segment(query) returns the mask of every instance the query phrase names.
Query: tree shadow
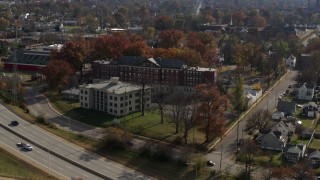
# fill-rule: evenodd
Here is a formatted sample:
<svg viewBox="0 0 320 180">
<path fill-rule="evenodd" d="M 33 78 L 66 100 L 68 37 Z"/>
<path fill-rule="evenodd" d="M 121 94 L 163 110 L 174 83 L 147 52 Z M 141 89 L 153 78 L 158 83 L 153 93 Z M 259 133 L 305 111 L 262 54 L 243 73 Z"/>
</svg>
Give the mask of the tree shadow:
<svg viewBox="0 0 320 180">
<path fill-rule="evenodd" d="M 90 161 L 99 159 L 99 156 L 96 155 L 90 152 L 86 151 L 87 152 L 82 153 L 79 158 L 80 160 L 84 160 L 85 162 L 89 162 Z"/>
</svg>

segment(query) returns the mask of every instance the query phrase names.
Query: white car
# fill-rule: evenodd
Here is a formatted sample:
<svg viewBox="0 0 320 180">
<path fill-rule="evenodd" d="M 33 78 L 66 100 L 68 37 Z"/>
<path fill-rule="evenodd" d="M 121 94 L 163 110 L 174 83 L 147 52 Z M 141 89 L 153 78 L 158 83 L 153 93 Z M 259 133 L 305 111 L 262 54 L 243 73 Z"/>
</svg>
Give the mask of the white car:
<svg viewBox="0 0 320 180">
<path fill-rule="evenodd" d="M 25 144 L 24 143 L 23 148 L 29 151 L 32 151 L 33 149 L 33 147 L 29 144 Z"/>
</svg>

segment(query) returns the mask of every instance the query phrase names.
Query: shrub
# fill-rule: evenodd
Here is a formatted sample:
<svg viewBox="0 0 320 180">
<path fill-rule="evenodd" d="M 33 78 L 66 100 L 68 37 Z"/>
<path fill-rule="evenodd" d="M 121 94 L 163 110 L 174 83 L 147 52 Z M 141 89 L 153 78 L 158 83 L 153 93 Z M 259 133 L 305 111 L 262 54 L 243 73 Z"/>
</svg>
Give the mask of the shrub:
<svg viewBox="0 0 320 180">
<path fill-rule="evenodd" d="M 180 145 L 182 144 L 184 139 L 180 136 L 176 136 L 174 140 L 173 139 L 173 144 Z"/>
<path fill-rule="evenodd" d="M 45 118 L 43 116 L 39 115 L 36 117 L 36 122 L 41 124 L 45 124 Z"/>
</svg>

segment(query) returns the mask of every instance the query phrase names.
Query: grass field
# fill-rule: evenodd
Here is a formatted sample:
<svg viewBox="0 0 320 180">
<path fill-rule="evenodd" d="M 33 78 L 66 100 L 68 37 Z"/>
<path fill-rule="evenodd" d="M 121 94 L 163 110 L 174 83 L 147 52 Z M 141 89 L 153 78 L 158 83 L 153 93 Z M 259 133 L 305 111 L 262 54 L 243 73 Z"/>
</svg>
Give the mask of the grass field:
<svg viewBox="0 0 320 180">
<path fill-rule="evenodd" d="M 57 179 L 55 178 L 36 168 L 13 156 L 2 149 L 0 147 L 0 178 L 1 180 L 1 176 L 6 177 L 8 177 L 20 179 L 40 180 L 44 179 L 49 180 Z"/>
<path fill-rule="evenodd" d="M 158 109 L 149 109 L 145 111 L 145 115 L 141 117 L 141 112 L 137 112 L 124 117 L 117 117 L 119 120 L 119 126 L 126 129 L 135 134 L 144 136 L 149 137 L 155 139 L 171 142 L 181 138 L 182 134 L 180 133 L 176 134 L 174 124 L 169 122 L 165 116 L 163 125 L 160 122 L 160 114 Z M 63 114 L 74 119 L 79 121 L 96 127 L 100 127 L 105 128 L 114 125 L 114 121 L 115 117 L 103 112 L 91 109 L 87 109 L 81 108 L 79 103 L 74 101 L 67 100 L 60 98 L 56 98 L 60 96 L 47 93 L 46 96 L 49 97 L 50 101 L 55 108 Z M 195 129 L 190 131 L 188 141 L 190 143 L 192 142 L 200 144 L 204 142 L 204 134 Z"/>
</svg>

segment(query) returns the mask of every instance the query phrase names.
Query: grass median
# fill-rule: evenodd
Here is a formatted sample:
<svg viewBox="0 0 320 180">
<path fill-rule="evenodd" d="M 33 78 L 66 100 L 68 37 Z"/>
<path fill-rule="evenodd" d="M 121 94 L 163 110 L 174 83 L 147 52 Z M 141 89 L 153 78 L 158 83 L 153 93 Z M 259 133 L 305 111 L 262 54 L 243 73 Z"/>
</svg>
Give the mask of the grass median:
<svg viewBox="0 0 320 180">
<path fill-rule="evenodd" d="M 2 175 L 2 177 L 7 177 L 17 179 L 29 179 L 31 180 L 42 179 L 52 180 L 57 179 L 36 168 L 28 164 L 23 161 L 0 148 L 0 180 Z"/>
</svg>

